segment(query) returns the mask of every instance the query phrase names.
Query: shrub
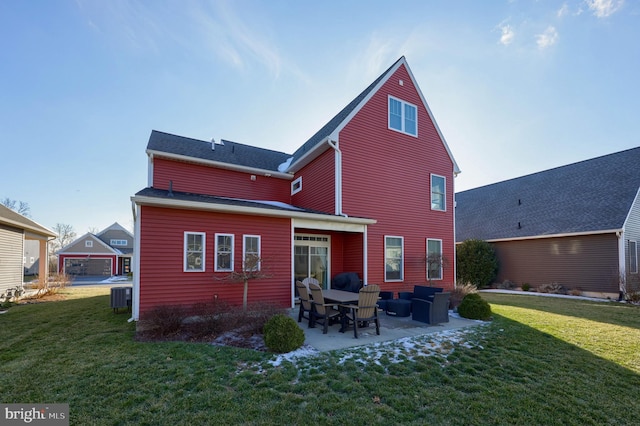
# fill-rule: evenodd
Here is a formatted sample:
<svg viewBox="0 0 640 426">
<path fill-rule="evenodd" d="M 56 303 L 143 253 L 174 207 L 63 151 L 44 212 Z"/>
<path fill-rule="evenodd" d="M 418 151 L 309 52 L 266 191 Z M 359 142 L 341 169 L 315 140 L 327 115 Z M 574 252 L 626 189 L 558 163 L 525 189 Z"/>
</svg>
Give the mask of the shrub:
<svg viewBox="0 0 640 426">
<path fill-rule="evenodd" d="M 569 294 L 573 296 L 581 296 L 582 294 L 582 290 L 581 292 L 580 288 L 574 288 L 569 291 Z"/>
<path fill-rule="evenodd" d="M 148 330 L 161 336 L 168 336 L 176 333 L 180 330 L 182 323 L 186 316 L 184 307 L 163 305 L 154 308 L 144 315 L 144 320 L 145 328 L 148 328 Z"/>
<path fill-rule="evenodd" d="M 555 283 L 543 284 L 538 287 L 538 292 L 542 293 L 559 294 L 567 294 L 567 290 L 563 286 L 558 283 L 553 282 Z"/>
<path fill-rule="evenodd" d="M 472 284 L 460 284 L 455 286 L 455 287 L 451 293 L 450 300 L 450 308 L 453 309 L 459 306 L 464 297 L 468 295 L 468 294 L 477 293 L 477 287 Z"/>
<path fill-rule="evenodd" d="M 508 280 L 504 280 L 502 283 L 498 283 L 497 286 L 498 289 L 502 289 L 509 290 L 513 289 L 517 286 L 512 281 Z"/>
<path fill-rule="evenodd" d="M 523 283 L 522 286 L 522 290 L 525 291 L 529 291 L 531 289 L 531 285 L 528 283 Z"/>
<path fill-rule="evenodd" d="M 491 315 L 491 306 L 485 301 L 484 301 L 478 293 L 471 293 L 464 297 L 458 308 L 458 312 L 461 317 L 486 321 L 490 319 Z"/>
<path fill-rule="evenodd" d="M 268 320 L 264 327 L 264 340 L 266 345 L 271 351 L 279 353 L 284 353 L 292 351 L 301 347 L 304 342 L 305 338 L 303 330 L 299 327 L 296 321 L 292 318 L 283 314 L 276 314 Z"/>
<path fill-rule="evenodd" d="M 493 247 L 486 241 L 471 239 L 465 241 L 456 247 L 457 265 L 457 279 L 460 281 L 473 284 L 479 288 L 489 285 L 496 277 L 498 270 L 498 261 Z"/>
</svg>

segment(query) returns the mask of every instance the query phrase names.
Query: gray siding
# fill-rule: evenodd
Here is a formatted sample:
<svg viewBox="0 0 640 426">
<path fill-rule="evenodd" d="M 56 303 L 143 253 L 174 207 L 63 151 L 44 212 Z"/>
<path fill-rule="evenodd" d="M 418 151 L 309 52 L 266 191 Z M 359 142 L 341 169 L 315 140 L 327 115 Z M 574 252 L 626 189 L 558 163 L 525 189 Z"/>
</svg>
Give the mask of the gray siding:
<svg viewBox="0 0 640 426">
<path fill-rule="evenodd" d="M 23 255 L 24 249 L 23 245 L 24 239 L 23 231 L 18 229 L 6 226 L 0 224 L 0 295 L 4 294 L 7 289 L 16 287 L 21 285 L 23 281 Z"/>
<path fill-rule="evenodd" d="M 508 279 L 520 286 L 524 283 L 529 283 L 533 287 L 550 283 L 558 283 L 569 289 L 578 289 L 582 291 L 618 294 L 618 241 L 615 233 L 607 234 L 511 241 L 492 243 L 496 251 L 500 264 L 498 283 Z"/>
<path fill-rule="evenodd" d="M 640 251 L 640 197 L 637 196 L 632 206 L 624 228 L 625 248 L 625 265 L 626 271 L 630 271 L 629 241 L 636 241 L 636 250 Z M 640 289 L 640 277 L 638 273 L 633 274 L 627 273 L 626 277 L 628 285 L 628 289 L 632 289 L 636 290 Z M 638 268 L 640 269 L 640 264 L 638 264 Z"/>
</svg>

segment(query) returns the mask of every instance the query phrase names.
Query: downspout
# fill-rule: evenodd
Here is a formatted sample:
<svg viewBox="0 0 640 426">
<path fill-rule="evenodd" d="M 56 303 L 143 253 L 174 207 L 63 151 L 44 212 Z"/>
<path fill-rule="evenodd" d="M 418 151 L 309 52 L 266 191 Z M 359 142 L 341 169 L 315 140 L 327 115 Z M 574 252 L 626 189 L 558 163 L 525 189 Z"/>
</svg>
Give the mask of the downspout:
<svg viewBox="0 0 640 426">
<path fill-rule="evenodd" d="M 339 142 L 327 138 L 327 142 L 330 147 L 333 148 L 336 154 L 335 157 L 335 214 L 344 217 L 349 217 L 343 211 L 342 175 L 342 153 L 338 146 Z M 368 252 L 367 229 L 366 225 L 363 234 L 363 281 L 366 285 L 368 282 Z"/>
<path fill-rule="evenodd" d="M 327 142 L 330 147 L 333 148 L 336 153 L 335 157 L 335 214 L 345 217 L 349 217 L 342 212 L 342 153 L 338 146 L 338 142 L 332 140 L 328 137 Z"/>
<path fill-rule="evenodd" d="M 619 301 L 624 300 L 626 289 L 626 250 L 624 240 L 624 230 L 616 231 L 616 236 L 618 240 L 618 253 L 619 275 Z"/>
<path fill-rule="evenodd" d="M 139 311 L 140 281 L 139 283 L 140 275 L 140 220 L 139 216 L 140 212 L 140 207 L 132 199 L 132 210 L 134 222 L 134 246 L 132 266 L 133 270 L 132 301 L 132 316 L 127 322 L 136 321 L 139 319 Z"/>
</svg>

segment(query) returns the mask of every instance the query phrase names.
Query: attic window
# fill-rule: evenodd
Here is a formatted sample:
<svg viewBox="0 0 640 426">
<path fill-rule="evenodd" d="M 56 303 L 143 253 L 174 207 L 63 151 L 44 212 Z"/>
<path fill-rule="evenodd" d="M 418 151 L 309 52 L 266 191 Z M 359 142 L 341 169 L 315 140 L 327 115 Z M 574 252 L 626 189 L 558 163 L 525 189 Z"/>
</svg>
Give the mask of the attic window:
<svg viewBox="0 0 640 426">
<path fill-rule="evenodd" d="M 128 240 L 116 239 L 111 239 L 110 241 L 110 245 L 113 246 L 125 246 L 128 244 L 127 241 Z"/>
<path fill-rule="evenodd" d="M 90 248 L 93 247 L 93 241 L 85 241 L 85 246 L 86 248 Z"/>
<path fill-rule="evenodd" d="M 302 189 L 302 176 L 300 176 L 292 182 L 291 187 L 291 195 L 293 195 L 301 191 Z"/>
<path fill-rule="evenodd" d="M 388 127 L 390 129 L 414 136 L 417 136 L 417 107 L 414 105 L 393 97 L 389 95 L 389 108 Z"/>
</svg>

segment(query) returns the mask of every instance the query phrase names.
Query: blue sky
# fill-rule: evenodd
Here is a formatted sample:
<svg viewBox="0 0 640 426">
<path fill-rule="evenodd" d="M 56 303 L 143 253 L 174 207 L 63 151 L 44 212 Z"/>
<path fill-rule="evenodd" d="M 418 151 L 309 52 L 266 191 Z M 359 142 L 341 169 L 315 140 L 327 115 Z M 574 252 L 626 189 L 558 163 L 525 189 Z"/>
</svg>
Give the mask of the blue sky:
<svg viewBox="0 0 640 426">
<path fill-rule="evenodd" d="M 640 2 L 628 0 L 585 0 L 549 1 L 518 0 L 388 1 L 243 1 L 4 0 L 0 4 L 0 196 L 28 202 L 33 220 L 51 228 L 57 223 L 71 224 L 79 235 L 92 229 L 102 229 L 115 222 L 132 229 L 131 196 L 147 185 L 146 143 L 152 129 L 204 140 L 223 139 L 288 152 L 294 151 L 400 56 L 405 56 L 461 169 L 454 186 L 459 191 L 638 146 L 640 142 Z"/>
</svg>

